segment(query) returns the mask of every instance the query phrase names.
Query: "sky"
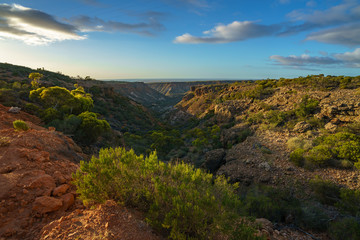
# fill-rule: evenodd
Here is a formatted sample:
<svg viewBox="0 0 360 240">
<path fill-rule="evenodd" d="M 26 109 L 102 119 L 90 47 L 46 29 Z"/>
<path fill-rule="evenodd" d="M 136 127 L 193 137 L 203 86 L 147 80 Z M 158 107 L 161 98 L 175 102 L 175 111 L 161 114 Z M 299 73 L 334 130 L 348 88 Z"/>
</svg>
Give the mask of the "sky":
<svg viewBox="0 0 360 240">
<path fill-rule="evenodd" d="M 99 79 L 248 79 L 287 78 L 317 74 L 356 76 L 360 75 L 360 0 L 161 0 L 132 0 L 128 1 L 108 0 L 19 0 L 0 2 L 0 61 L 35 68 L 42 68 L 72 76 L 88 76 Z"/>
</svg>

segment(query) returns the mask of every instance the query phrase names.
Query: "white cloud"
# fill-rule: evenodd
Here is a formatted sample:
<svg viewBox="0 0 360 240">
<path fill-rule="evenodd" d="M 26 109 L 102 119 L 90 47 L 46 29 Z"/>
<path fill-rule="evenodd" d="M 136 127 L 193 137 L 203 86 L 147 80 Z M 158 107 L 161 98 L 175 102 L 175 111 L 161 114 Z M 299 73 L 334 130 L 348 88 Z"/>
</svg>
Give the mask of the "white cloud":
<svg viewBox="0 0 360 240">
<path fill-rule="evenodd" d="M 17 4 L 10 5 L 6 4 L 0 4 L 0 37 L 4 39 L 14 39 L 22 41 L 30 45 L 45 45 L 56 41 L 73 40 L 81 40 L 87 37 L 77 34 L 77 29 L 72 25 L 61 23 L 56 20 L 51 16 L 40 11 L 24 7 Z"/>
<path fill-rule="evenodd" d="M 154 32 L 161 31 L 165 29 L 165 28 L 162 24 L 158 22 L 157 18 L 161 17 L 161 13 L 157 12 L 149 12 L 144 14 L 147 16 L 147 22 L 143 22 L 132 24 L 114 21 L 105 21 L 99 18 L 95 17 L 84 16 L 80 16 L 69 19 L 64 19 L 75 26 L 82 32 L 114 32 L 133 33 L 143 35 L 154 35 Z"/>
<path fill-rule="evenodd" d="M 176 43 L 189 43 L 193 44 L 202 43 L 225 43 L 239 41 L 247 40 L 247 39 L 273 35 L 277 30 L 278 32 L 279 27 L 274 25 L 269 25 L 269 26 L 258 24 L 252 21 L 245 21 L 241 22 L 239 21 L 235 21 L 227 25 L 220 24 L 214 28 L 208 31 L 203 32 L 204 36 L 197 37 L 187 33 L 177 37 L 174 41 Z"/>
<path fill-rule="evenodd" d="M 331 66 L 337 65 L 345 67 L 356 68 L 360 68 L 360 48 L 356 48 L 353 52 L 348 52 L 336 54 L 329 56 L 325 56 L 325 54 L 321 54 L 324 56 L 311 56 L 307 54 L 299 55 L 301 56 L 292 55 L 285 57 L 277 55 L 270 56 L 270 59 L 274 61 L 278 64 L 281 65 L 294 67 L 313 66 L 322 66 L 333 65 Z"/>
<path fill-rule="evenodd" d="M 335 58 L 342 60 L 345 63 L 349 66 L 351 67 L 355 67 L 359 68 L 360 66 L 360 48 L 356 48 L 353 52 L 347 52 L 340 54 L 335 54 Z"/>
<path fill-rule="evenodd" d="M 296 66 L 317 65 L 322 65 L 339 64 L 340 62 L 339 60 L 329 57 L 313 57 L 307 54 L 303 54 L 299 56 L 293 55 L 286 57 L 285 57 L 277 55 L 270 56 L 270 59 L 273 60 L 282 65 L 292 66 Z"/>
<path fill-rule="evenodd" d="M 360 23 L 355 24 L 347 25 L 346 25 L 317 32 L 309 34 L 306 39 L 307 40 L 315 40 L 315 41 L 327 43 L 332 44 L 338 44 L 350 46 L 356 46 L 360 45 Z"/>
</svg>

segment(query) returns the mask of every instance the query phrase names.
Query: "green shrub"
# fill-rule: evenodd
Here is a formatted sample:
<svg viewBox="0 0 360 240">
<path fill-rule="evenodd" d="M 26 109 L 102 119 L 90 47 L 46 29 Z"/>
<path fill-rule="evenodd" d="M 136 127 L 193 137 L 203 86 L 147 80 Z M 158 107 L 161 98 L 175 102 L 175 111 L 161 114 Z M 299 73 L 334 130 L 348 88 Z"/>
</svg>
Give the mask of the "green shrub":
<svg viewBox="0 0 360 240">
<path fill-rule="evenodd" d="M 289 156 L 290 161 L 294 163 L 296 166 L 300 166 L 300 167 L 304 166 L 305 160 L 304 156 L 305 150 L 300 148 L 297 149 L 290 153 L 290 158 Z"/>
<path fill-rule="evenodd" d="M 38 106 L 34 104 L 31 103 L 27 103 L 24 108 L 24 111 L 31 114 L 38 116 L 41 116 L 42 112 L 42 109 Z"/>
<path fill-rule="evenodd" d="M 340 191 L 340 199 L 341 199 L 336 205 L 338 208 L 347 213 L 357 217 L 360 217 L 360 190 L 354 190 L 342 188 Z"/>
<path fill-rule="evenodd" d="M 330 148 L 326 145 L 318 145 L 311 149 L 308 153 L 306 160 L 318 166 L 322 166 L 329 165 L 330 160 L 334 157 L 332 156 Z"/>
<path fill-rule="evenodd" d="M 20 131 L 25 131 L 29 130 L 29 128 L 26 122 L 25 122 L 21 120 L 16 120 L 14 121 L 13 122 L 13 126 L 15 130 Z"/>
<path fill-rule="evenodd" d="M 77 116 L 81 119 L 81 123 L 76 134 L 77 139 L 82 142 L 85 143 L 89 144 L 95 142 L 103 133 L 107 132 L 110 128 L 110 127 L 109 123 L 105 120 L 98 119 L 96 113 L 86 111 Z"/>
<path fill-rule="evenodd" d="M 240 143 L 246 140 L 247 138 L 248 137 L 253 135 L 253 132 L 248 128 L 242 130 L 238 133 L 237 142 L 238 143 Z"/>
<path fill-rule="evenodd" d="M 335 240 L 356 240 L 360 239 L 360 224 L 355 218 L 347 217 L 340 220 L 331 223 L 328 231 L 330 236 Z"/>
<path fill-rule="evenodd" d="M 312 99 L 307 95 L 305 95 L 302 99 L 300 103 L 295 111 L 295 114 L 300 118 L 304 118 L 312 114 L 318 109 L 319 101 L 314 99 Z"/>
<path fill-rule="evenodd" d="M 302 214 L 301 218 L 297 221 L 297 224 L 303 228 L 318 231 L 325 231 L 328 227 L 328 223 L 330 219 L 330 215 L 329 217 L 319 203 L 318 204 L 311 202 L 312 203 L 307 203 L 301 208 L 302 210 Z"/>
<path fill-rule="evenodd" d="M 282 190 L 265 186 L 255 186 L 248 191 L 244 200 L 244 208 L 247 214 L 259 218 L 266 218 L 272 221 L 279 222 L 285 222 L 285 218 L 289 215 L 300 217 L 301 215 L 300 202 L 296 199 L 293 196 L 290 192 L 286 190 Z"/>
<path fill-rule="evenodd" d="M 79 170 L 74 175 L 74 182 L 81 199 L 87 204 L 102 202 L 108 199 L 113 199 L 126 205 L 138 208 L 147 213 L 147 221 L 156 229 L 166 232 L 170 239 L 212 239 L 219 234 L 232 235 L 240 234 L 245 239 L 261 239 L 254 236 L 255 230 L 240 221 L 241 202 L 234 193 L 237 186 L 229 184 L 224 177 L 218 177 L 214 180 L 213 175 L 183 163 L 169 164 L 158 161 L 156 153 L 152 153 L 149 157 L 138 156 L 132 151 L 127 151 L 122 148 L 110 149 L 101 149 L 98 158 L 94 157 L 88 162 L 81 162 Z"/>
<path fill-rule="evenodd" d="M 321 203 L 329 205 L 333 205 L 339 201 L 340 199 L 340 189 L 337 185 L 330 181 L 326 180 L 322 180 L 320 177 L 316 176 L 314 179 L 310 180 L 310 186 L 314 192 L 316 197 Z"/>
</svg>

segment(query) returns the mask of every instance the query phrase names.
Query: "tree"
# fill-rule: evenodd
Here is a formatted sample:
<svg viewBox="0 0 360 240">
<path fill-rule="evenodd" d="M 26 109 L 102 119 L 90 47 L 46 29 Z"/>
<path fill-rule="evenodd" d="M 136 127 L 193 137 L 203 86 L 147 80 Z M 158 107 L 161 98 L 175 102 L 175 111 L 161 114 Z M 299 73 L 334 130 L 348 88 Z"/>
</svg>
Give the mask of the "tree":
<svg viewBox="0 0 360 240">
<path fill-rule="evenodd" d="M 105 120 L 98 119 L 96 113 L 86 111 L 77 116 L 82 120 L 77 133 L 77 138 L 78 136 L 79 140 L 85 143 L 92 143 L 96 141 L 102 134 L 109 130 L 110 130 L 110 126 L 108 122 Z"/>
<path fill-rule="evenodd" d="M 34 89 L 38 88 L 40 85 L 40 80 L 43 76 L 43 74 L 35 72 L 29 74 L 29 78 L 32 79 L 31 84 Z"/>
</svg>

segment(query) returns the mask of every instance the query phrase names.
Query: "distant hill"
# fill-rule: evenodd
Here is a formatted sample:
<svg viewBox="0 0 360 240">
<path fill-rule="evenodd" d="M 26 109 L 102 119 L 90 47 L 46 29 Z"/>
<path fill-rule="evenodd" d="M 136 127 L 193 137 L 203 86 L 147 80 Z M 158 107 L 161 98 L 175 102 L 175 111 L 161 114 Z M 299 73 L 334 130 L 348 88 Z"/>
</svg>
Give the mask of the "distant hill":
<svg viewBox="0 0 360 240">
<path fill-rule="evenodd" d="M 146 83 L 148 86 L 165 95 L 166 96 L 175 96 L 182 95 L 189 91 L 190 91 L 192 86 L 198 86 L 205 85 L 218 84 L 233 83 L 237 81 L 231 81 L 229 80 L 225 81 L 221 81 L 215 80 L 217 81 L 204 81 L 174 82 L 162 82 Z"/>
</svg>

